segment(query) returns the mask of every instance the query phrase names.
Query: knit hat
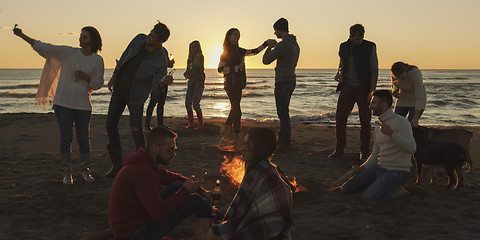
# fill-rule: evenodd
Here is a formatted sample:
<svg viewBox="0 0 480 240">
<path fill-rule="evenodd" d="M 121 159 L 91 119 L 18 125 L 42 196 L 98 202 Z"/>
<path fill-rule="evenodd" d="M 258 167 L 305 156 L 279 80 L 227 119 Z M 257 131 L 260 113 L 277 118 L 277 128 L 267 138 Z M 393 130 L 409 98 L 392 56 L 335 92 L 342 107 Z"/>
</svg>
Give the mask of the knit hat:
<svg viewBox="0 0 480 240">
<path fill-rule="evenodd" d="M 290 31 L 288 29 L 288 23 L 287 19 L 283 18 L 281 18 L 275 22 L 273 26 L 274 29 L 277 30 L 285 32 L 286 32 Z"/>
</svg>

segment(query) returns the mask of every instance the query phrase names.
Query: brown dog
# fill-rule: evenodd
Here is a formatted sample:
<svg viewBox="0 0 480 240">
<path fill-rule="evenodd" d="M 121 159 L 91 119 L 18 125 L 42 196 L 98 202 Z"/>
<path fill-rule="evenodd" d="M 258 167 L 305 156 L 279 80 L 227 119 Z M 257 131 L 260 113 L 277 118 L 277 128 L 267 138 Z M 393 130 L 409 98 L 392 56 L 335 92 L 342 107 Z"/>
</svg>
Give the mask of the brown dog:
<svg viewBox="0 0 480 240">
<path fill-rule="evenodd" d="M 464 129 L 458 128 L 427 128 L 428 130 L 427 138 L 432 141 L 437 142 L 443 142 L 447 141 L 451 142 L 455 142 L 461 145 L 464 149 L 466 153 L 466 157 L 465 166 L 467 174 L 473 172 L 472 158 L 470 156 L 470 147 L 473 136 L 472 132 Z M 434 165 L 430 165 L 430 183 L 434 183 L 436 176 L 436 170 Z"/>
</svg>

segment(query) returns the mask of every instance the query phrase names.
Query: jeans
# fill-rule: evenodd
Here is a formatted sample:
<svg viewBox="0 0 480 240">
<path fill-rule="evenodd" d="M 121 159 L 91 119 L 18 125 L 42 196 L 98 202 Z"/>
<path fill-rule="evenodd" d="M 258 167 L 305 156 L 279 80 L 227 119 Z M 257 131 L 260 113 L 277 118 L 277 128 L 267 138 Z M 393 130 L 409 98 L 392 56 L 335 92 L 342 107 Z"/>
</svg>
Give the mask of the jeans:
<svg viewBox="0 0 480 240">
<path fill-rule="evenodd" d="M 211 209 L 210 204 L 197 194 L 190 194 L 177 209 L 164 219 L 158 222 L 150 218 L 136 229 L 133 234 L 124 240 L 155 240 L 159 239 L 175 228 L 179 224 L 190 215 L 193 214 L 200 218 L 209 218 L 211 214 Z M 166 188 L 162 193 L 162 198 L 167 198 L 175 193 L 182 187 L 183 183 L 179 181 L 175 181 Z"/>
<path fill-rule="evenodd" d="M 142 128 L 143 105 L 130 105 L 130 91 L 125 89 L 117 88 L 112 94 L 109 106 L 108 111 L 106 126 L 109 139 L 109 146 L 113 148 L 121 145 L 118 124 L 126 106 L 128 106 L 130 114 L 130 126 L 137 150 L 140 147 L 145 148 L 145 140 Z"/>
<path fill-rule="evenodd" d="M 335 148 L 337 152 L 343 153 L 346 143 L 347 136 L 346 133 L 346 127 L 348 118 L 353 109 L 355 103 L 357 103 L 361 127 L 360 134 L 360 147 L 362 155 L 367 155 L 370 151 L 371 125 L 371 112 L 368 101 L 368 95 L 361 86 L 355 86 L 344 84 L 340 93 L 337 104 L 336 115 L 336 126 L 335 130 L 336 140 Z"/>
<path fill-rule="evenodd" d="M 157 106 L 157 122 L 158 126 L 164 125 L 163 122 L 164 110 L 164 106 L 165 104 L 168 91 L 168 86 L 166 86 L 164 90 L 165 91 L 160 92 L 156 91 L 152 91 L 151 95 L 150 96 L 150 101 L 149 103 L 146 111 L 145 124 L 146 127 L 150 127 L 151 123 L 151 120 L 155 106 Z"/>
<path fill-rule="evenodd" d="M 277 114 L 279 118 L 280 122 L 280 128 L 278 140 L 279 144 L 282 143 L 290 143 L 291 135 L 291 126 L 289 112 L 289 108 L 290 100 L 296 86 L 296 81 L 290 81 L 286 82 L 279 82 L 275 83 L 275 87 L 274 91 Z"/>
<path fill-rule="evenodd" d="M 69 108 L 56 105 L 52 105 L 58 122 L 60 131 L 60 153 L 71 153 L 71 146 L 73 138 L 73 127 L 75 122 L 75 128 L 76 132 L 77 140 L 79 144 L 79 149 L 80 153 L 90 153 L 90 139 L 89 132 L 91 116 L 91 111 L 83 110 L 77 110 Z"/>
<path fill-rule="evenodd" d="M 352 193 L 364 190 L 362 197 L 368 201 L 387 200 L 395 198 L 394 191 L 405 183 L 408 177 L 409 173 L 405 171 L 395 170 L 389 170 L 376 166 L 374 167 L 368 168 L 361 172 L 355 177 L 342 185 L 341 190 L 342 193 Z"/>
<path fill-rule="evenodd" d="M 185 106 L 188 110 L 192 108 L 192 103 L 193 105 L 193 109 L 198 112 L 201 111 L 200 104 L 204 89 L 204 85 L 200 82 L 197 82 L 193 83 L 189 83 L 187 87 L 185 102 Z"/>
<path fill-rule="evenodd" d="M 226 121 L 226 125 L 229 126 L 233 125 L 235 132 L 239 132 L 241 129 L 241 119 L 242 111 L 241 113 L 240 103 L 242 95 L 242 90 L 230 90 L 232 91 L 227 91 L 227 95 L 229 99 L 231 107 L 230 110 L 229 114 Z"/>
<path fill-rule="evenodd" d="M 415 114 L 415 107 L 403 107 L 395 106 L 394 112 L 399 115 L 406 117 L 408 113 L 408 118 L 407 118 L 410 123 L 412 121 Z M 419 119 L 423 112 L 424 110 L 422 109 L 420 113 Z"/>
</svg>

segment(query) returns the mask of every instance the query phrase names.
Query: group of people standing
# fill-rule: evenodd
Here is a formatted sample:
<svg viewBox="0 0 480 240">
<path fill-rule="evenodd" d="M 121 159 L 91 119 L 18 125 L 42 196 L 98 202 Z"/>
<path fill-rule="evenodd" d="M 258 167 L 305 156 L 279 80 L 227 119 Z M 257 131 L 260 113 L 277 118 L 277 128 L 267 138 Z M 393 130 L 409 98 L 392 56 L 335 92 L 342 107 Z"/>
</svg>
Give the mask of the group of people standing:
<svg viewBox="0 0 480 240">
<path fill-rule="evenodd" d="M 296 85 L 295 69 L 299 58 L 300 49 L 295 36 L 289 33 L 288 20 L 281 18 L 273 24 L 275 35 L 280 41 L 269 39 L 253 50 L 239 47 L 240 30 L 234 28 L 228 29 L 223 44 L 223 50 L 218 67 L 218 72 L 224 74 L 224 88 L 232 106 L 225 124 L 228 130 L 237 134 L 241 132 L 241 104 L 242 90 L 246 87 L 245 56 L 255 55 L 266 49 L 262 62 L 267 65 L 276 60 L 275 77 L 275 101 L 280 124 L 278 139 L 271 129 L 253 129 L 246 134 L 242 150 L 247 169 L 244 180 L 228 211 L 219 223 L 211 224 L 210 215 L 211 192 L 201 188 L 199 179 L 185 177 L 164 169 L 159 165 L 168 165 L 176 155 L 176 133 L 163 126 L 163 109 L 169 85 L 174 81 L 172 75 L 167 73 L 167 68 L 172 68 L 175 62 L 163 45 L 169 38 L 171 32 L 166 25 L 158 22 L 148 34 L 138 34 L 123 52 L 108 83 L 108 89 L 112 92 L 106 124 L 109 141 L 107 148 L 113 166 L 105 176 L 115 177 L 109 203 L 109 218 L 114 237 L 120 239 L 144 239 L 163 236 L 192 213 L 202 219 L 195 224 L 194 233 L 198 239 L 230 239 L 235 238 L 258 239 L 289 239 L 292 221 L 291 208 L 291 191 L 284 178 L 269 160 L 275 150 L 289 150 L 291 143 L 291 130 L 289 112 L 290 100 Z M 339 83 L 337 89 L 340 93 L 336 113 L 336 138 L 335 151 L 328 157 L 339 158 L 345 153 L 347 120 L 356 102 L 358 107 L 361 126 L 360 159 L 365 163 L 358 168 L 359 177 L 342 185 L 342 192 L 348 193 L 374 186 L 367 195 L 369 200 L 393 199 L 392 192 L 403 185 L 409 166 L 406 161 L 413 148 L 411 133 L 405 126 L 416 126 L 426 104 L 426 96 L 421 73 L 417 67 L 401 62 L 394 63 L 391 69 L 393 94 L 397 99 L 394 111 L 403 116 L 409 115 L 408 120 L 396 117 L 390 109 L 393 99 L 390 91 L 376 90 L 378 75 L 378 61 L 375 42 L 364 40 L 364 26 L 358 24 L 351 26 L 349 39 L 339 46 L 340 64 L 335 78 Z M 53 106 L 60 128 L 60 149 L 64 184 L 73 184 L 71 165 L 71 147 L 74 123 L 80 148 L 82 176 L 87 183 L 94 181 L 88 166 L 90 155 L 89 128 L 92 108 L 91 93 L 103 86 L 104 65 L 102 57 L 96 53 L 102 49 L 102 39 L 94 27 L 84 27 L 80 36 L 80 48 L 50 45 L 30 38 L 15 26 L 14 34 L 25 40 L 42 56 L 47 59 L 42 75 L 36 99 L 43 107 L 53 99 Z M 190 47 L 184 76 L 188 81 L 185 104 L 188 118 L 187 128 L 203 129 L 204 125 L 200 103 L 205 83 L 204 58 L 199 41 L 192 41 Z M 118 125 L 126 106 L 129 110 L 131 131 L 137 148 L 136 153 L 123 157 Z M 370 155 L 371 112 L 382 122 L 375 130 L 375 147 Z M 157 103 L 158 128 L 150 129 L 151 114 Z M 385 190 L 385 185 L 374 184 L 380 177 L 397 177 Z M 144 104 L 151 94 L 145 125 L 142 124 Z M 395 154 L 384 155 L 388 150 L 395 149 Z M 199 123 L 195 128 L 194 109 Z M 401 174 L 393 174 L 389 171 L 400 171 Z M 148 135 L 145 144 L 145 131 Z"/>
</svg>

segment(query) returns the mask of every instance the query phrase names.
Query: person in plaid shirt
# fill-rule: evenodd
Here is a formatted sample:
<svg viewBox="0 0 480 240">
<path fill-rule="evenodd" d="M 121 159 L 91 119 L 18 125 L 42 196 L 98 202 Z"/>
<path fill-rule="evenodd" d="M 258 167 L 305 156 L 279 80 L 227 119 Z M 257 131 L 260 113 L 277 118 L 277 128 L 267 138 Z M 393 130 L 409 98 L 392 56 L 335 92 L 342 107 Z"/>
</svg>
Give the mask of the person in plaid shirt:
<svg viewBox="0 0 480 240">
<path fill-rule="evenodd" d="M 271 129 L 265 128 L 254 128 L 245 135 L 243 149 L 243 159 L 246 164 L 246 173 L 241 185 L 221 222 L 210 228 L 210 221 L 205 219 L 198 219 L 193 228 L 196 239 L 202 240 L 207 239 L 291 239 L 290 234 L 293 219 L 292 214 L 292 194 L 291 189 L 270 159 L 274 152 L 276 147 L 276 135 Z"/>
</svg>

